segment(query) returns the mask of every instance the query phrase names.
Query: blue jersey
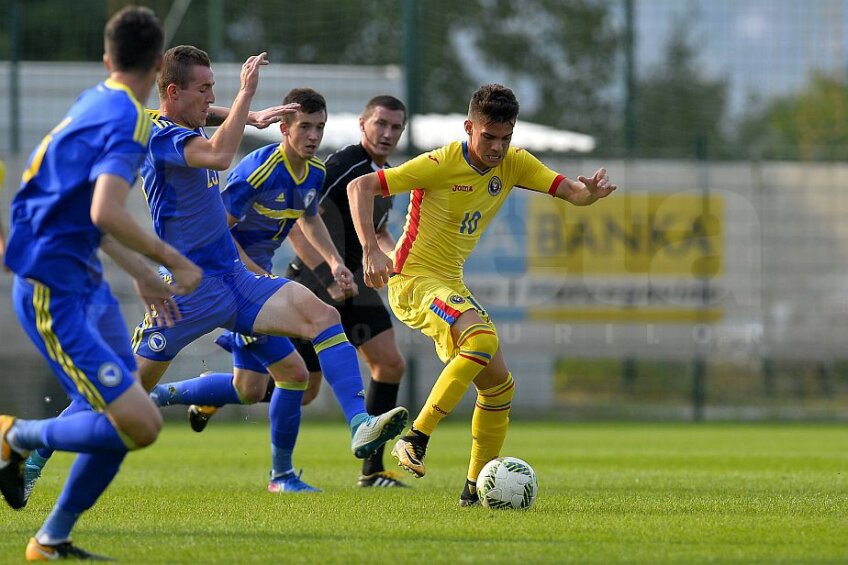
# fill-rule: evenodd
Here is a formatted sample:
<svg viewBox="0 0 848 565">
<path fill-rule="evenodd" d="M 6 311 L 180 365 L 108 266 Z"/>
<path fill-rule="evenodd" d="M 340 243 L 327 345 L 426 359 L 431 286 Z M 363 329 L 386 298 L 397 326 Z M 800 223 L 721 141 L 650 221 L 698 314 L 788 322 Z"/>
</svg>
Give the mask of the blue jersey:
<svg viewBox="0 0 848 565">
<path fill-rule="evenodd" d="M 219 193 L 219 177 L 217 171 L 189 166 L 185 160 L 184 151 L 187 141 L 199 136 L 207 137 L 202 128 L 188 129 L 160 115 L 158 111 L 148 111 L 154 120 L 148 153 L 141 168 L 143 190 L 149 206 L 155 231 L 159 237 L 170 244 L 202 269 L 205 275 L 215 275 L 231 271 L 239 259 L 237 251 L 228 230 L 226 213 Z"/>
<path fill-rule="evenodd" d="M 317 196 L 321 191 L 325 175 L 325 167 L 321 160 L 314 158 L 307 160 L 302 178 L 296 178 L 281 145 L 268 145 L 248 154 L 229 174 L 226 189 L 221 193 L 227 211 L 239 221 L 231 230 L 233 236 L 243 248 L 248 256 L 260 266 L 270 272 L 274 253 L 278 249 L 296 221 L 303 215 L 314 216 L 318 211 Z"/>
<path fill-rule="evenodd" d="M 11 232 L 5 256 L 5 264 L 18 275 L 41 283 L 58 291 L 89 292 L 97 288 L 102 280 L 102 267 L 96 253 L 103 233 L 92 223 L 90 211 L 94 184 L 99 175 L 112 174 L 133 185 L 146 151 L 152 125 L 141 104 L 124 84 L 107 80 L 82 93 L 64 118 L 42 141 L 32 154 L 22 178 L 22 184 L 11 205 Z"/>
</svg>

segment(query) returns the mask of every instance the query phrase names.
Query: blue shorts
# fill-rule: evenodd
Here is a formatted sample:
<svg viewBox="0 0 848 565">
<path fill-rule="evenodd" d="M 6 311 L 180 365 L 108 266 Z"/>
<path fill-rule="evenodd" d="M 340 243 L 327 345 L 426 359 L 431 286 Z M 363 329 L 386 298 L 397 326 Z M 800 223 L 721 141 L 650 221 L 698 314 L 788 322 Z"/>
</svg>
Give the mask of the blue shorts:
<svg viewBox="0 0 848 565">
<path fill-rule="evenodd" d="M 252 334 L 253 324 L 261 308 L 270 297 L 289 281 L 280 277 L 254 274 L 240 263 L 231 271 L 224 274 L 204 277 L 197 289 L 188 295 L 173 297 L 183 317 L 171 327 L 155 327 L 148 315 L 136 329 L 132 341 L 132 349 L 140 356 L 157 361 L 170 361 L 187 345 L 216 328 L 224 328 L 244 334 Z"/>
<path fill-rule="evenodd" d="M 133 374 L 137 368 L 130 346 L 129 336 L 117 301 L 112 295 L 105 280 L 94 291 L 80 294 L 54 291 L 45 285 L 16 276 L 13 287 L 13 302 L 16 313 L 24 329 L 41 353 L 47 360 L 71 399 L 81 401 L 100 412 L 136 382 Z"/>
<path fill-rule="evenodd" d="M 262 373 L 268 372 L 267 367 L 283 359 L 296 350 L 291 340 L 285 337 L 264 335 L 248 336 L 228 331 L 214 341 L 226 350 L 232 353 L 234 367 Z"/>
</svg>

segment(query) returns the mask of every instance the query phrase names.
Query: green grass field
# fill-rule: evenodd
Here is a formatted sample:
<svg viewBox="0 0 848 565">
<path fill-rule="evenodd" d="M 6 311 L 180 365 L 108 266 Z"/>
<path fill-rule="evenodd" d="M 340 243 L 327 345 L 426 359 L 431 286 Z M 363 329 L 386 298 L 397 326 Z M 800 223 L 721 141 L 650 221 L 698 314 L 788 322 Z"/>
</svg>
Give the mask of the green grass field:
<svg viewBox="0 0 848 565">
<path fill-rule="evenodd" d="M 835 424 L 619 424 L 513 423 L 503 454 L 526 458 L 538 473 L 540 488 L 536 504 L 526 512 L 458 508 L 470 441 L 467 421 L 460 417 L 442 426 L 430 445 L 427 477 L 413 482 L 414 489 L 362 490 L 353 486 L 360 466 L 349 452 L 343 423 L 308 421 L 304 426 L 295 463 L 305 469 L 303 479 L 324 489 L 323 494 L 271 495 L 264 490 L 268 463 L 266 422 L 214 423 L 200 436 L 180 422 L 169 422 L 156 446 L 129 456 L 119 476 L 100 502 L 79 522 L 75 538 L 82 547 L 116 557 L 123 563 L 564 563 L 848 563 L 848 426 Z M 71 458 L 63 453 L 48 466 L 27 509 L 17 512 L 1 508 L 0 562 L 21 562 L 26 539 L 36 531 L 57 496 Z"/>
</svg>

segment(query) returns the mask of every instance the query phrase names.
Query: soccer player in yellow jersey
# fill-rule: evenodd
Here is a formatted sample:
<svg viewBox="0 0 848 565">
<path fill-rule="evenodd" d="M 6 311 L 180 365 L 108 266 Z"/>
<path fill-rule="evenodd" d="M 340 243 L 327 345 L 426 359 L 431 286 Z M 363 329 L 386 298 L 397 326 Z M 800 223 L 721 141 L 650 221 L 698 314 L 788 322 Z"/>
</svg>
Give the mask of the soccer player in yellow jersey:
<svg viewBox="0 0 848 565">
<path fill-rule="evenodd" d="M 574 181 L 552 170 L 522 148 L 509 147 L 520 105 L 511 90 L 498 84 L 483 85 L 473 94 L 464 126 L 469 138 L 421 155 L 396 168 L 381 170 L 355 179 L 347 186 L 355 228 L 362 247 L 365 284 L 379 289 L 388 283 L 390 306 L 400 321 L 434 339 L 438 355 L 446 364 L 409 433 L 398 441 L 392 451 L 400 465 L 417 477 L 425 475 L 424 458 L 428 441 L 441 419 L 450 414 L 473 381 L 477 389 L 477 399 L 472 419 L 472 448 L 466 483 L 459 502 L 463 507 L 480 504 L 474 482 L 485 463 L 498 456 L 506 435 L 515 384 L 504 360 L 494 324 L 463 282 L 463 264 L 513 188 L 521 188 L 549 194 L 579 206 L 589 205 L 615 191 L 604 168 L 596 171 L 592 177 L 579 176 Z M 381 192 L 385 196 L 412 190 L 404 232 L 389 257 L 380 250 L 373 226 L 373 197 Z"/>
</svg>

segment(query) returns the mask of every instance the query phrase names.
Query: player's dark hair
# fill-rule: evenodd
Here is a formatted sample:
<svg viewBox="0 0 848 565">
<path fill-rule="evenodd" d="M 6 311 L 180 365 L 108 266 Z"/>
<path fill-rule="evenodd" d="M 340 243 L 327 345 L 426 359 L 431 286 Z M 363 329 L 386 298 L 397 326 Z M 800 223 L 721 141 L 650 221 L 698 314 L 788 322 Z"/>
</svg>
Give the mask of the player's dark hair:
<svg viewBox="0 0 848 565">
<path fill-rule="evenodd" d="M 519 104 L 512 90 L 499 84 L 489 84 L 481 86 L 473 95 L 469 104 L 468 118 L 472 120 L 479 119 L 486 123 L 515 123 L 519 110 Z"/>
<path fill-rule="evenodd" d="M 295 103 L 300 104 L 299 112 L 307 114 L 316 113 L 322 111 L 327 115 L 327 110 L 325 98 L 318 92 L 310 88 L 294 88 L 287 93 L 283 100 L 283 104 Z M 296 114 L 286 114 L 284 118 L 287 124 L 290 124 Z"/>
<path fill-rule="evenodd" d="M 188 45 L 180 45 L 172 48 L 165 52 L 161 69 L 157 78 L 157 84 L 160 98 L 165 99 L 167 95 L 167 86 L 172 83 L 181 88 L 186 88 L 190 80 L 192 66 L 198 66 L 212 67 L 208 54 L 204 51 L 196 47 Z"/>
<path fill-rule="evenodd" d="M 407 116 L 408 112 L 406 107 L 402 101 L 395 97 L 390 95 L 378 95 L 369 100 L 365 107 L 363 114 L 363 118 L 367 119 L 373 112 L 376 107 L 381 107 L 391 111 L 402 111 L 404 115 L 403 122 L 406 125 Z"/>
<path fill-rule="evenodd" d="M 164 33 L 159 21 L 153 11 L 146 7 L 127 6 L 116 13 L 110 18 L 104 29 L 104 51 L 109 57 L 113 70 L 126 72 L 131 71 L 140 71 L 145 72 L 153 69 L 158 58 L 161 54 L 164 42 Z"/>
</svg>

